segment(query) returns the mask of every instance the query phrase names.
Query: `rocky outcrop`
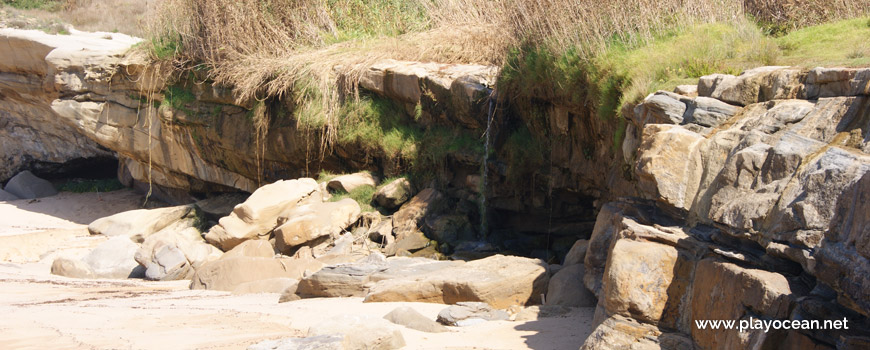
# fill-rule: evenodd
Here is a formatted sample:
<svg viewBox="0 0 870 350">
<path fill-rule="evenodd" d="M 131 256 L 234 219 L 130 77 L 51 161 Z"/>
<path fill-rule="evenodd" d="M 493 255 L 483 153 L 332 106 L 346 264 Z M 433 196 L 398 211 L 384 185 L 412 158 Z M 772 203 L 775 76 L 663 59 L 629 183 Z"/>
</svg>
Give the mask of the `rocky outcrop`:
<svg viewBox="0 0 870 350">
<path fill-rule="evenodd" d="M 784 67 L 762 67 L 737 76 L 715 75 L 700 78 L 697 97 L 661 92 L 649 96 L 630 116 L 631 123 L 623 148 L 626 158 L 634 161 L 639 194 L 648 200 L 623 200 L 602 206 L 585 254 L 585 285 L 598 296 L 598 327 L 582 348 L 603 349 L 649 346 L 659 348 L 741 349 L 779 347 L 786 343 L 799 348 L 845 348 L 868 335 L 865 326 L 870 308 L 866 276 L 870 262 L 861 242 L 869 238 L 865 223 L 870 212 L 864 203 L 868 193 L 870 109 L 870 69 L 821 69 L 803 70 Z M 696 322 L 706 320 L 832 320 L 845 318 L 857 327 L 839 331 L 701 329 Z"/>
</svg>

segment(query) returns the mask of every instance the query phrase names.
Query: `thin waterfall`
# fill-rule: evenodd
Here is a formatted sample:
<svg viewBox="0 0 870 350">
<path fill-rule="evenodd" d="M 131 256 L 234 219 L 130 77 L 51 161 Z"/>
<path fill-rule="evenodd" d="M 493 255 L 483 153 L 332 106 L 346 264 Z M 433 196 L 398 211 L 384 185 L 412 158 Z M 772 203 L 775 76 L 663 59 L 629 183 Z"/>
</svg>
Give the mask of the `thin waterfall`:
<svg viewBox="0 0 870 350">
<path fill-rule="evenodd" d="M 490 150 L 491 129 L 494 117 L 497 94 L 493 88 L 488 98 L 488 103 L 487 126 L 485 132 L 485 141 L 483 159 L 481 171 L 481 180 L 482 184 L 481 193 L 481 202 L 480 207 L 481 217 L 480 232 L 481 236 L 486 237 L 488 232 L 487 211 L 486 203 L 487 195 L 487 184 L 488 162 Z"/>
</svg>

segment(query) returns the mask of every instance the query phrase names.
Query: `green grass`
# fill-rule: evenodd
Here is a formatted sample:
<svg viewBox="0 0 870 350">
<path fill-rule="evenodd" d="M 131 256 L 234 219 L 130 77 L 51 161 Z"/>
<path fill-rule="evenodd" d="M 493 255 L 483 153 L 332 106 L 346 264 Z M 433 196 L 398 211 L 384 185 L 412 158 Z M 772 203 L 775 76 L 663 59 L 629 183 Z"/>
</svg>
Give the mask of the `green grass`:
<svg viewBox="0 0 870 350">
<path fill-rule="evenodd" d="M 21 9 L 38 9 L 53 12 L 63 9 L 65 1 L 59 0 L 3 0 L 2 4 L 8 5 L 14 8 Z"/>
<path fill-rule="evenodd" d="M 375 211 L 375 209 L 372 205 L 372 198 L 377 189 L 373 186 L 364 185 L 354 189 L 349 192 L 338 191 L 328 200 L 331 202 L 336 202 L 346 198 L 350 198 L 355 200 L 360 205 L 362 212 L 366 212 Z"/>
<path fill-rule="evenodd" d="M 787 35 L 776 39 L 776 42 L 784 54 L 779 64 L 801 66 L 808 68 L 818 66 L 845 66 L 850 67 L 870 65 L 870 41 L 870 18 L 860 18 L 823 24 L 793 31 Z"/>
<path fill-rule="evenodd" d="M 335 24 L 335 31 L 325 31 L 321 32 L 324 42 L 328 44 L 363 38 L 374 38 L 382 36 L 392 37 L 411 32 L 425 30 L 428 26 L 428 19 L 423 9 L 417 4 L 411 1 L 401 0 L 327 0 L 328 11 Z"/>
<path fill-rule="evenodd" d="M 420 129 L 407 121 L 401 108 L 393 102 L 383 98 L 368 96 L 361 96 L 359 100 L 348 102 L 341 108 L 337 129 L 337 144 L 357 144 L 369 151 L 382 152 L 384 156 L 392 158 L 413 159 L 418 150 L 417 145 L 422 136 Z"/>
<path fill-rule="evenodd" d="M 318 175 L 317 181 L 318 183 L 327 182 L 333 179 L 338 176 L 340 175 L 336 174 L 335 174 L 325 170 L 321 170 L 319 174 Z"/>
<path fill-rule="evenodd" d="M 117 179 L 99 179 L 95 180 L 87 179 L 78 179 L 74 180 L 71 180 L 59 186 L 58 190 L 64 192 L 84 193 L 89 192 L 110 192 L 119 190 L 125 188 Z"/>
<path fill-rule="evenodd" d="M 179 85 L 170 85 L 164 92 L 164 98 L 161 104 L 189 114 L 193 111 L 190 108 L 189 104 L 195 102 L 196 98 L 191 91 Z"/>
</svg>

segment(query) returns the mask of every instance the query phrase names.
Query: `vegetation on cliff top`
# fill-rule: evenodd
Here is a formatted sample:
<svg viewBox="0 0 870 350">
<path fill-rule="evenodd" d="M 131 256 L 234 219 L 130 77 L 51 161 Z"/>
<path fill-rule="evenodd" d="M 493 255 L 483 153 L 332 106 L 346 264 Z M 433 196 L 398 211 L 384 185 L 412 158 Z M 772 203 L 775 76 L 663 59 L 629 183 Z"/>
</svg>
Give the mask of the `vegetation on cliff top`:
<svg viewBox="0 0 870 350">
<path fill-rule="evenodd" d="M 754 66 L 779 64 L 798 65 L 867 65 L 870 54 L 863 43 L 870 31 L 866 18 L 833 21 L 864 16 L 870 11 L 870 1 L 803 0 L 787 2 L 766 0 L 634 1 L 550 0 L 546 1 L 420 0 L 244 0 L 229 2 L 214 0 L 167 0 L 150 28 L 150 45 L 154 58 L 171 61 L 178 69 L 198 69 L 215 83 L 233 86 L 240 100 L 275 98 L 292 101 L 293 117 L 301 127 L 323 131 L 325 147 L 356 145 L 369 153 L 397 159 L 402 172 L 443 162 L 443 153 L 458 149 L 482 155 L 480 135 L 462 135 L 409 123 L 402 108 L 368 96 L 341 100 L 338 96 L 361 96 L 354 90 L 360 71 L 379 60 L 388 59 L 500 65 L 499 94 L 521 105 L 539 99 L 575 106 L 601 118 L 612 118 L 653 91 L 696 81 L 699 76 L 714 73 L 736 73 Z M 541 136 L 533 124 L 509 137 L 509 144 L 525 145 Z M 539 166 L 542 160 L 519 149 L 510 156 L 531 167 Z M 613 145 L 620 144 L 621 133 L 617 130 Z"/>
</svg>

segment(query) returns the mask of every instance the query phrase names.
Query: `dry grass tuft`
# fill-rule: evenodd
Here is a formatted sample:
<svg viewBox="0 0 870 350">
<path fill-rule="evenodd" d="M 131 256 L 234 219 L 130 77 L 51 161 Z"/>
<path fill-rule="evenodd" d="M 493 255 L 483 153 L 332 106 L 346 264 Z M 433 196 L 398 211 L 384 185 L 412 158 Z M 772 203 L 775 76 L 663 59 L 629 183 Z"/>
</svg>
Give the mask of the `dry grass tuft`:
<svg viewBox="0 0 870 350">
<path fill-rule="evenodd" d="M 778 26 L 793 27 L 867 13 L 869 0 L 846 2 L 831 0 L 801 0 L 785 1 L 763 0 L 641 0 L 629 2 L 614 0 L 269 0 L 166 0 L 149 28 L 152 55 L 158 59 L 171 59 L 179 69 L 196 68 L 216 83 L 234 87 L 240 102 L 277 97 L 291 100 L 298 110 L 317 118 L 296 117 L 297 122 L 309 128 L 324 128 L 327 143 L 334 139 L 339 96 L 352 91 L 337 91 L 339 87 L 354 87 L 361 69 L 384 59 L 506 65 L 517 48 L 532 47 L 553 57 L 574 56 L 583 62 L 602 56 L 615 42 L 621 47 L 637 47 L 664 33 L 678 32 L 707 23 L 742 23 L 747 15 Z M 339 76 L 348 81 L 338 83 Z"/>
</svg>

